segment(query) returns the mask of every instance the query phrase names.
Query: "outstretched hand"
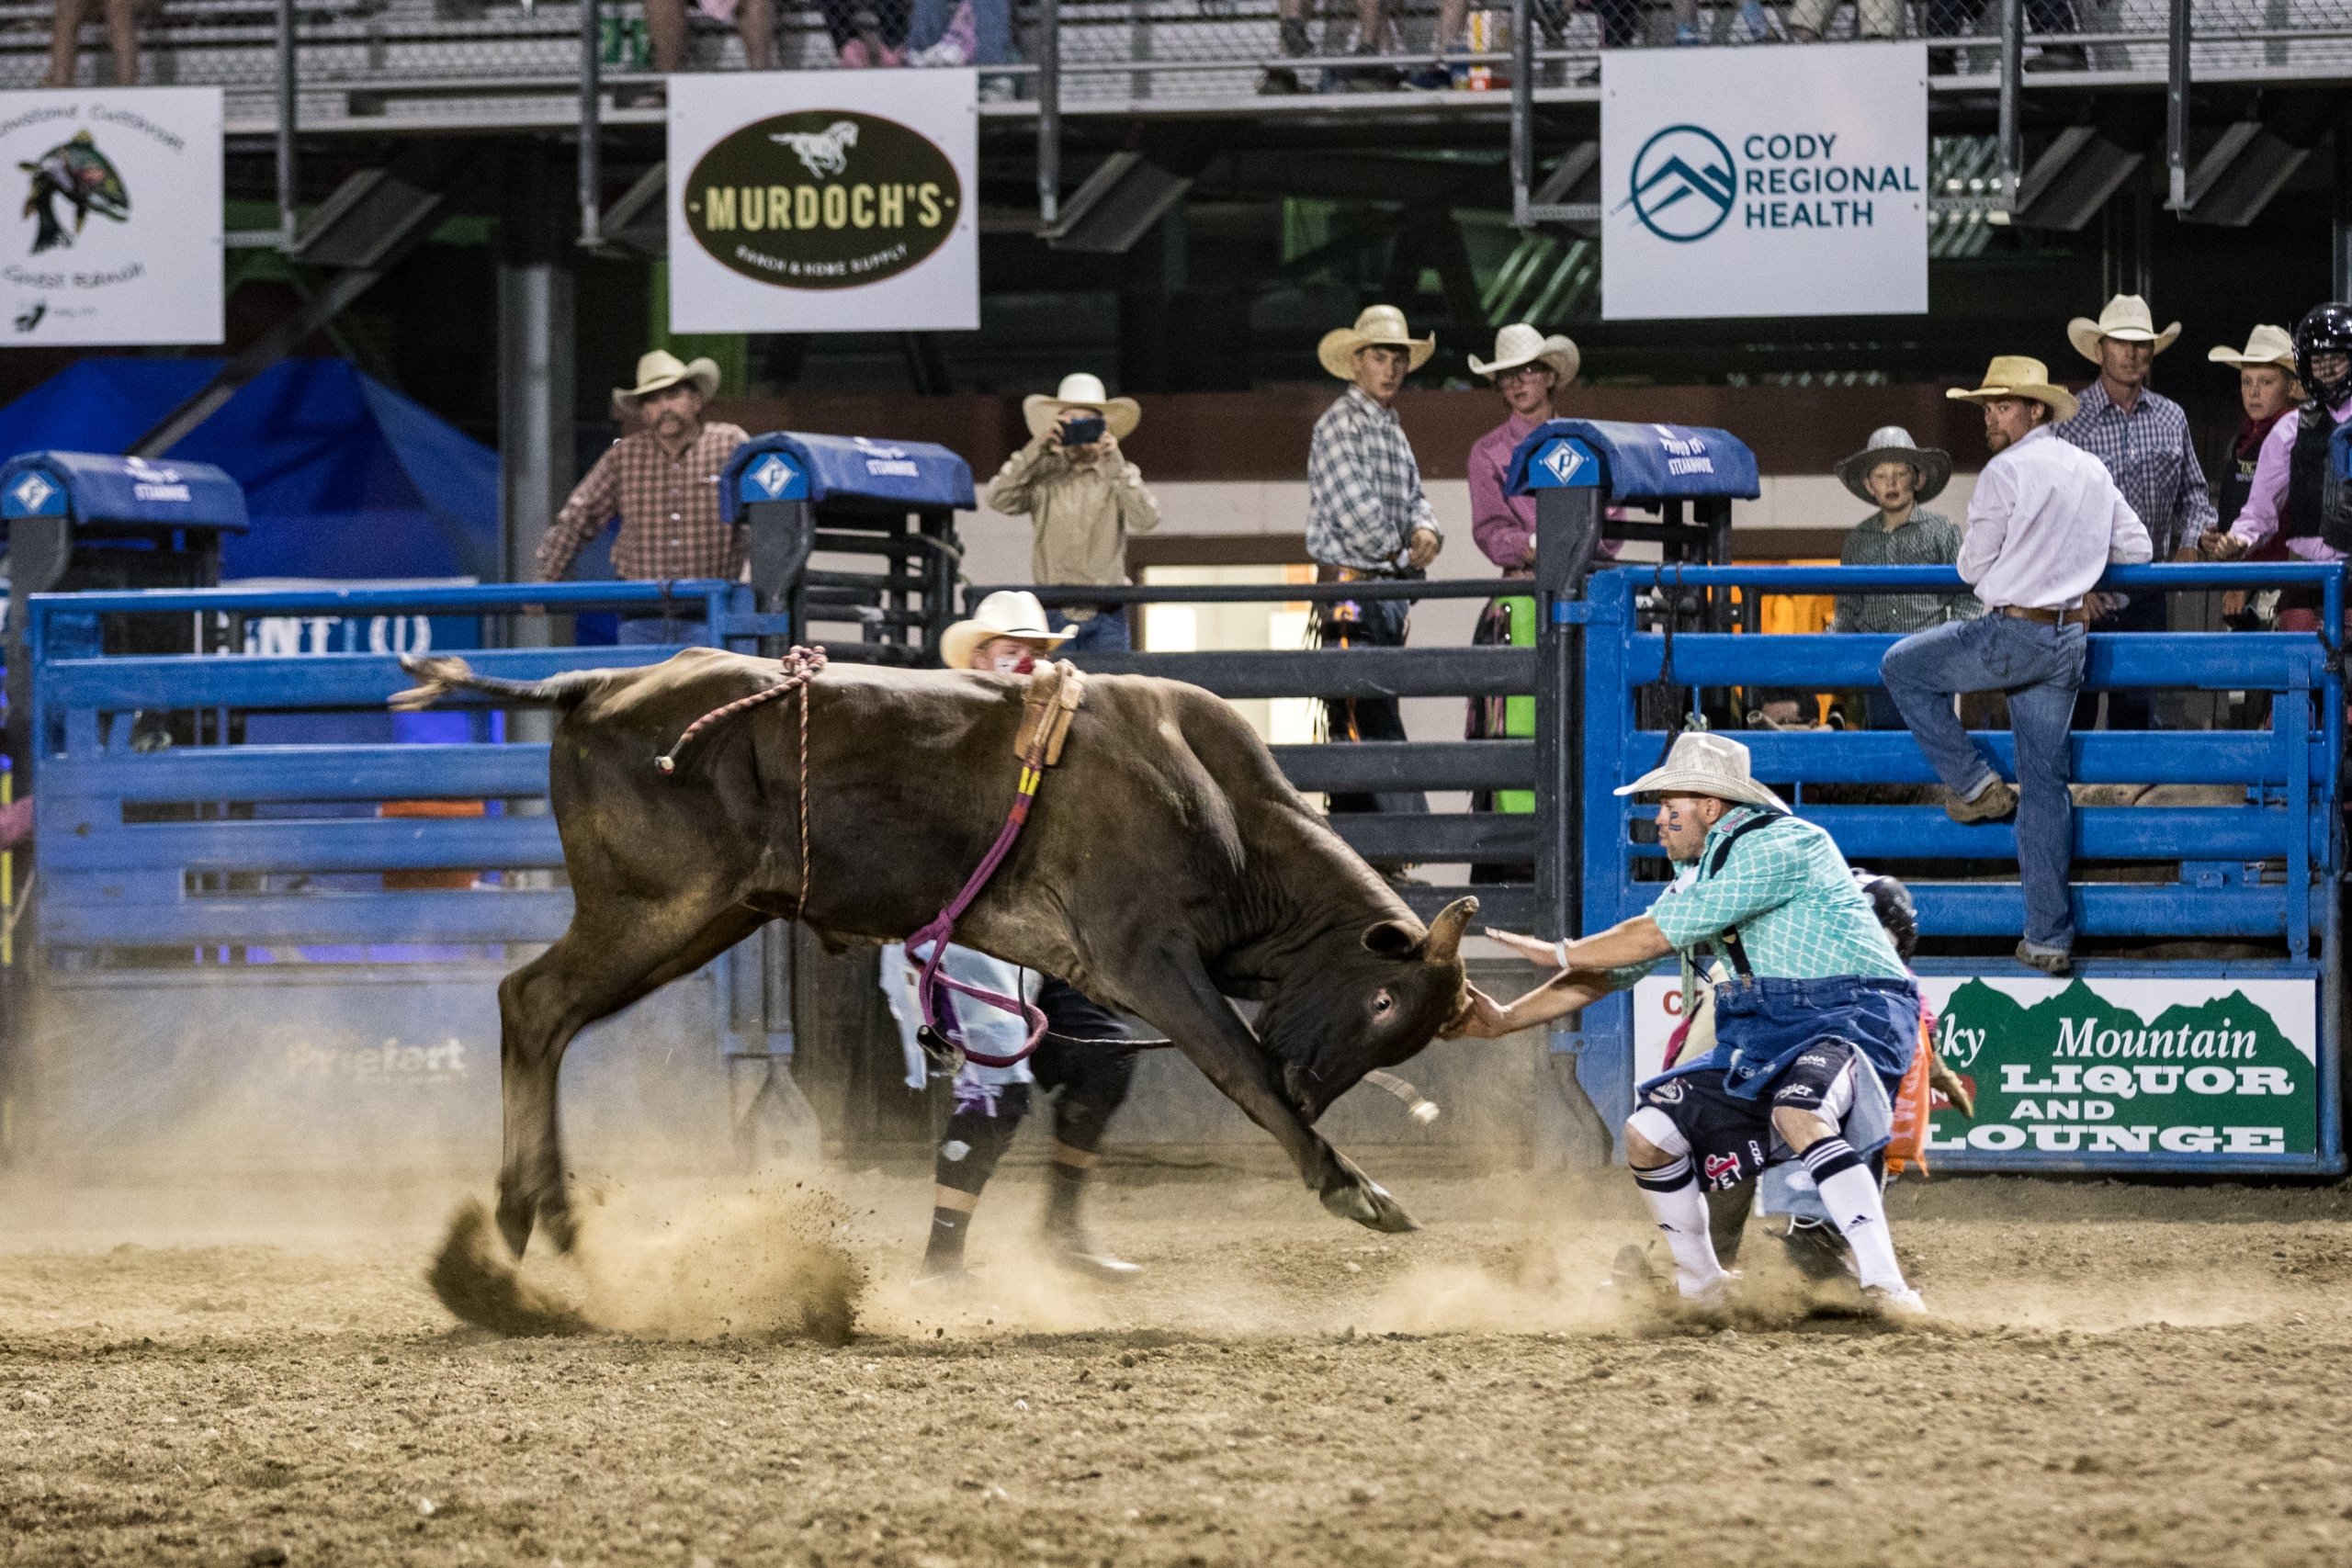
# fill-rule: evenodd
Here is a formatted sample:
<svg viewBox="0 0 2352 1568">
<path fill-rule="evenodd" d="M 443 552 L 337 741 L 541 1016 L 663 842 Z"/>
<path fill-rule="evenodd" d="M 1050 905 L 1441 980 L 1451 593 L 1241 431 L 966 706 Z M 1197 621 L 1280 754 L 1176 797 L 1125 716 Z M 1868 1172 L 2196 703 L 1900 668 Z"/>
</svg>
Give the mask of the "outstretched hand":
<svg viewBox="0 0 2352 1568">
<path fill-rule="evenodd" d="M 1487 938 L 1510 948 L 1531 962 L 1548 968 L 1559 968 L 1558 943 L 1489 927 L 1482 932 Z"/>
<path fill-rule="evenodd" d="M 1511 1021 L 1507 1008 L 1475 986 L 1469 986 L 1464 1008 L 1440 1032 L 1441 1038 L 1498 1038 L 1515 1032 L 1519 1026 Z"/>
</svg>

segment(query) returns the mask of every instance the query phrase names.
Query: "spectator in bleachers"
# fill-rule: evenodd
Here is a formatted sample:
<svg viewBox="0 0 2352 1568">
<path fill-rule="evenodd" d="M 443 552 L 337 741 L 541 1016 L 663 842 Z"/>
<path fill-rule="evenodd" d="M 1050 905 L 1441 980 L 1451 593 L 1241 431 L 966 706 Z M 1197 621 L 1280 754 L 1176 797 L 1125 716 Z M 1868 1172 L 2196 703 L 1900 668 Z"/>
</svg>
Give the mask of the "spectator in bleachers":
<svg viewBox="0 0 2352 1568">
<path fill-rule="evenodd" d="M 1365 308 L 1352 326 L 1328 333 L 1318 344 L 1317 359 L 1328 373 L 1351 384 L 1314 427 L 1308 459 L 1307 547 L 1322 581 L 1396 581 L 1422 577 L 1442 547 L 1442 532 L 1423 489 L 1418 462 L 1392 405 L 1408 375 L 1434 354 L 1434 337 L 1414 339 L 1400 310 L 1385 304 Z M 1407 641 L 1409 604 L 1402 599 L 1367 599 L 1318 604 L 1314 624 L 1318 645 L 1327 648 L 1400 648 Z M 1407 738 L 1396 697 L 1327 698 L 1328 739 L 1336 742 L 1402 740 Z M 1419 791 L 1331 795 L 1332 811 L 1426 812 L 1427 801 Z"/>
<path fill-rule="evenodd" d="M 1827 35 L 1842 0 L 1791 0 L 1787 12 L 1786 30 L 1792 41 L 1808 43 L 1820 41 Z M 1857 35 L 1863 39 L 1889 39 L 1897 37 L 1901 29 L 1903 6 L 1900 0 L 1857 0 Z"/>
<path fill-rule="evenodd" d="M 1952 38 L 1973 32 L 1985 8 L 1985 0 L 1925 0 L 1925 30 L 1930 38 Z M 2079 30 L 2073 0 L 2022 0 L 2027 28 L 2033 34 L 2072 34 Z M 2086 70 L 2089 63 L 2086 49 L 2080 45 L 2043 45 L 2036 57 L 2026 62 L 2026 70 Z M 1955 71 L 1957 50 L 1937 49 L 1929 51 L 1930 73 L 1948 74 Z"/>
<path fill-rule="evenodd" d="M 2282 327 L 2267 324 L 2255 326 L 2243 351 L 2225 344 L 2209 350 L 2209 361 L 2237 367 L 2243 417 L 2235 433 L 2220 446 L 2207 472 L 2216 513 L 2216 538 L 2225 538 L 2250 493 L 2261 448 L 2271 429 L 2301 399 L 2301 387 L 2295 377 L 2292 338 Z M 2233 629 L 2256 629 L 2274 622 L 2276 615 L 2256 608 L 2245 590 L 2232 590 L 2221 595 L 2223 622 Z M 2284 541 L 2274 535 L 2251 558 L 2259 560 L 2287 559 Z M 2275 605 L 2279 595 L 2272 590 L 2257 597 Z"/>
<path fill-rule="evenodd" d="M 1944 450 L 1919 447 L 1905 429 L 1888 425 L 1872 433 L 1863 448 L 1836 465 L 1836 476 L 1849 491 L 1877 509 L 1847 534 L 1841 547 L 1841 566 L 1951 565 L 1957 561 L 1962 545 L 1961 530 L 1945 515 L 1920 508 L 1942 491 L 1951 479 L 1951 458 Z M 1965 593 L 1848 593 L 1838 595 L 1830 629 L 1836 632 L 1905 636 L 1982 613 L 1973 595 Z M 1903 728 L 1902 716 L 1886 693 L 1873 688 L 1863 694 L 1867 727 L 1875 730 Z"/>
<path fill-rule="evenodd" d="M 906 63 L 910 18 L 907 0 L 819 0 L 820 8 L 841 65 L 849 69 L 897 67 Z"/>
<path fill-rule="evenodd" d="M 1012 39 L 1010 0 L 914 0 L 906 42 L 908 64 L 922 67 L 955 67 L 1012 63 L 1016 57 Z M 1011 77 L 982 75 L 979 93 L 983 100 L 1008 99 L 1014 96 Z"/>
<path fill-rule="evenodd" d="M 1945 810 L 1956 822 L 1986 822 L 2017 813 L 2016 848 L 2025 907 L 2024 932 L 2015 954 L 2021 963 L 2052 975 L 2069 974 L 2074 933 L 2069 883 L 2072 850 L 2069 729 L 2086 660 L 2087 597 L 2110 563 L 2145 562 L 2153 552 L 2146 530 L 2101 462 L 2055 435 L 2051 426 L 2075 414 L 2076 398 L 2051 382 L 2044 364 L 2025 356 L 1995 357 L 1981 386 L 1947 394 L 1982 406 L 1989 458 L 1975 487 L 1958 568 L 1988 613 L 1905 637 L 1884 654 L 1880 671 L 1907 726 L 1950 795 Z M 1954 713 L 1953 695 L 1991 690 L 2007 693 L 2018 783 L 2008 784 Z"/>
<path fill-rule="evenodd" d="M 1307 22 L 1311 0 L 1278 0 L 1280 51 L 1288 58 L 1305 58 L 1315 53 Z M 1383 54 L 1389 31 L 1385 0 L 1354 0 L 1357 18 L 1355 55 Z M 1355 90 L 1374 90 L 1396 85 L 1400 75 L 1394 68 L 1363 66 L 1347 69 L 1340 73 L 1343 84 Z M 1291 95 L 1315 91 L 1290 67 L 1266 70 L 1260 82 L 1259 93 L 1270 96 Z"/>
<path fill-rule="evenodd" d="M 2057 435 L 2099 457 L 2147 530 L 2158 561 L 2197 559 L 2199 540 L 2213 527 L 2214 509 L 2184 409 L 2147 386 L 2154 358 L 2171 345 L 2181 330 L 2177 321 L 2159 333 L 2144 299 L 2120 294 L 2109 301 L 2097 321 L 2075 317 L 2066 332 L 2077 352 L 2101 367 L 2098 378 L 2080 395 L 2077 413 L 2057 424 Z M 2094 595 L 2093 615 L 2102 632 L 2138 633 L 2169 629 L 2167 596 L 2152 592 L 2133 597 Z M 2151 694 L 2119 690 L 2107 693 L 2108 728 L 2142 731 L 2156 726 Z M 2077 728 L 2097 728 L 2097 698 L 2085 698 L 2074 719 Z"/>
<path fill-rule="evenodd" d="M 2346 558 L 2322 534 L 2321 517 L 2328 446 L 2335 430 L 2352 419 L 2352 304 L 2337 302 L 2317 306 L 2300 321 L 2294 334 L 2295 368 L 2308 400 L 2275 423 L 2264 440 L 2245 503 L 2228 534 L 2210 536 L 2204 553 L 2214 558 L 2236 559 L 2260 550 L 2275 537 L 2292 558 L 2326 563 Z M 2316 591 L 2282 598 L 2278 625 L 2281 630 L 2311 632 L 2318 629 L 2321 601 Z"/>
<path fill-rule="evenodd" d="M 1128 536 L 1152 531 L 1160 522 L 1157 502 L 1118 444 L 1140 423 L 1140 406 L 1132 399 L 1109 397 L 1102 381 L 1089 373 L 1065 376 L 1054 396 L 1033 395 L 1023 400 L 1023 413 L 1032 439 L 1008 458 L 985 492 L 988 505 L 999 513 L 1033 519 L 1033 581 L 1046 586 L 1125 586 L 1128 581 L 1125 553 Z M 1056 633 L 1075 626 L 1068 651 L 1126 651 L 1131 645 L 1125 606 L 1103 604 L 1055 610 L 1049 623 Z"/>
<path fill-rule="evenodd" d="M 662 349 L 640 356 L 634 388 L 615 389 L 614 400 L 634 414 L 638 426 L 609 447 L 562 506 L 538 547 L 537 562 L 542 581 L 563 578 L 582 547 L 617 514 L 621 525 L 610 556 L 617 577 L 634 581 L 736 580 L 745 565 L 744 531 L 721 520 L 718 479 L 730 456 L 749 436 L 740 425 L 702 420 L 703 407 L 719 386 L 718 367 L 707 357 L 685 364 Z M 700 633 L 699 620 L 659 615 L 623 617 L 618 638 L 623 645 L 686 642 Z"/>
<path fill-rule="evenodd" d="M 41 85 L 49 87 L 70 87 L 77 85 L 80 48 L 80 28 L 88 0 L 57 0 L 53 17 L 50 67 Z M 113 63 L 113 80 L 116 85 L 135 85 L 140 76 L 136 12 L 138 0 L 104 0 L 105 25 Z"/>
<path fill-rule="evenodd" d="M 765 71 L 775 68 L 775 0 L 694 0 L 697 9 L 718 21 L 733 23 L 741 38 L 748 70 Z M 657 71 L 668 75 L 685 70 L 687 38 L 686 0 L 643 0 L 647 29 Z"/>
</svg>

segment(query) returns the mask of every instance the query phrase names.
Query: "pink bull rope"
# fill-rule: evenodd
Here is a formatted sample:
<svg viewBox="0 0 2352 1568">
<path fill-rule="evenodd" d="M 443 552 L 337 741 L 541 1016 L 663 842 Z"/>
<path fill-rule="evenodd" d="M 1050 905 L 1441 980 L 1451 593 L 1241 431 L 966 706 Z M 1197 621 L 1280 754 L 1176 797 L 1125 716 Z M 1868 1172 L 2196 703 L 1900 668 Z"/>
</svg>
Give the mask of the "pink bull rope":
<svg viewBox="0 0 2352 1568">
<path fill-rule="evenodd" d="M 931 944 L 916 989 L 923 1021 L 918 1035 L 927 1046 L 957 1051 L 969 1060 L 989 1067 L 1012 1067 L 1037 1050 L 1047 1027 L 1044 1013 L 1024 998 L 1008 996 L 961 982 L 941 973 L 941 966 L 956 923 L 978 897 L 1010 852 L 1024 826 L 1043 778 L 1044 725 L 1029 756 L 1023 759 L 1017 795 L 996 840 L 956 896 L 933 919 L 906 940 L 910 953 Z M 953 991 L 1023 1018 L 1028 1031 L 1024 1045 L 1013 1055 L 999 1056 L 973 1051 L 956 1028 L 944 993 Z"/>
</svg>

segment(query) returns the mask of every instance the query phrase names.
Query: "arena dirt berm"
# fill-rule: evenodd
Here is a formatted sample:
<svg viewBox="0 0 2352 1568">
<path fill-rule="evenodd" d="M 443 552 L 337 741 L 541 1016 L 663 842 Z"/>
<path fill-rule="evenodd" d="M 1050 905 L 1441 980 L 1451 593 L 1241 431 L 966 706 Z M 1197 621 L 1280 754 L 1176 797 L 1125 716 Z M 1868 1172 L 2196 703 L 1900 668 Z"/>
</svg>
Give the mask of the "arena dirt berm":
<svg viewBox="0 0 2352 1568">
<path fill-rule="evenodd" d="M 73 1191 L 0 1185 L 0 1563 L 2319 1563 L 2352 1556 L 2352 1235 L 2346 1192 L 1945 1180 L 1898 1189 L 1893 1213 L 1908 1265 L 1947 1325 L 1925 1334 L 1804 1314 L 1760 1237 L 1750 1237 L 1756 1310 L 1730 1332 L 1697 1331 L 1629 1314 L 1598 1286 L 1611 1251 L 1647 1231 L 1621 1183 L 1511 1172 L 1475 1178 L 1398 1175 L 1428 1229 L 1396 1237 L 1337 1227 L 1286 1178 L 1123 1168 L 1103 1195 L 1102 1232 L 1151 1272 L 1126 1292 L 1070 1282 L 1026 1248 L 1042 1194 L 1021 1171 L 993 1188 L 968 1295 L 933 1298 L 908 1286 L 928 1194 L 919 1172 L 619 1188 L 588 1179 L 578 1254 L 526 1265 L 514 1292 L 582 1333 L 522 1339 L 455 1325 L 422 1276 L 459 1192 L 447 1187 Z"/>
</svg>

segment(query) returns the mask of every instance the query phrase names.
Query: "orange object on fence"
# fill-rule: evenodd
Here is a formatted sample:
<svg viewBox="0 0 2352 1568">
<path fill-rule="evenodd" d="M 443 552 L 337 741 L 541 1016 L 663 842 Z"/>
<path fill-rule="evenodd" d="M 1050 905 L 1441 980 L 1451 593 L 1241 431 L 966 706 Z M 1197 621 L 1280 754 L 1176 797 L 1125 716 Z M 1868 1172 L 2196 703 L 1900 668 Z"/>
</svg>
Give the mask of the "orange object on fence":
<svg viewBox="0 0 2352 1568">
<path fill-rule="evenodd" d="M 481 873 L 472 870 L 388 870 L 382 873 L 383 888 L 388 891 L 465 890 L 472 888 Z M 467 818 L 486 817 L 486 803 L 481 800 L 414 800 L 381 803 L 377 810 L 381 818 Z"/>
<path fill-rule="evenodd" d="M 1887 1170 L 1898 1176 L 1910 1165 L 1916 1164 L 1923 1177 L 1928 1175 L 1926 1148 L 1929 1129 L 1931 1094 L 1928 1066 L 1934 1046 L 1934 1015 L 1922 1006 L 1918 1044 L 1894 1099 L 1890 1139 L 1883 1153 Z"/>
</svg>

